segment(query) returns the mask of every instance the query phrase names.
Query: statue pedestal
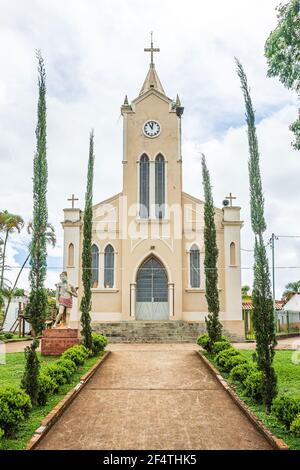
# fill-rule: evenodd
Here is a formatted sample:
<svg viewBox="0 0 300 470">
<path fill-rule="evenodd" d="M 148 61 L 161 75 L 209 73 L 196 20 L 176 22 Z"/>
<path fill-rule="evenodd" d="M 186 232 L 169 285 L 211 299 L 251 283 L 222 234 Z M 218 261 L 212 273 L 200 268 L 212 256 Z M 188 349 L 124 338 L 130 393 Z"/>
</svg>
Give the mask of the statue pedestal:
<svg viewBox="0 0 300 470">
<path fill-rule="evenodd" d="M 75 345 L 80 343 L 80 339 L 78 337 L 78 329 L 72 329 L 57 328 L 53 329 L 44 329 L 41 344 L 41 354 L 46 356 L 51 355 L 56 356 L 60 355 L 67 349 Z"/>
</svg>

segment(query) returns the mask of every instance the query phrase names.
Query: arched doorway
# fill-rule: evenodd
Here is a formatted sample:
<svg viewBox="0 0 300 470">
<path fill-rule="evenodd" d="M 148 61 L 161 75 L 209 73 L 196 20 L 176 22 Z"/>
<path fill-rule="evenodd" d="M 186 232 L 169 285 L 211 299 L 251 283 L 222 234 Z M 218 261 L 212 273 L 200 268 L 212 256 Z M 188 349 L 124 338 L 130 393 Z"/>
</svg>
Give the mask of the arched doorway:
<svg viewBox="0 0 300 470">
<path fill-rule="evenodd" d="M 169 320 L 168 301 L 168 279 L 166 270 L 162 264 L 154 257 L 152 256 L 145 261 L 138 270 L 136 282 L 136 320 Z"/>
</svg>

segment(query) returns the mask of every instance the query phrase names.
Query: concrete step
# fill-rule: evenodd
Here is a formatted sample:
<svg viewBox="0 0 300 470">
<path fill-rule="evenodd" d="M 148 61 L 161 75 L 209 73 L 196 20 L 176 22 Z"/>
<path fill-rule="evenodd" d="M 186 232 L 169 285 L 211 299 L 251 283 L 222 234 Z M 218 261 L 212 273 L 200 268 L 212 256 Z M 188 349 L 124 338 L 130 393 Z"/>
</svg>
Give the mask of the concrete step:
<svg viewBox="0 0 300 470">
<path fill-rule="evenodd" d="M 205 330 L 205 326 L 203 323 L 178 321 L 124 321 L 122 322 L 109 322 L 93 323 L 93 328 L 94 330 L 107 336 L 111 343 L 124 342 L 135 343 L 139 342 L 158 343 L 175 343 L 177 342 L 194 343 L 199 335 Z"/>
</svg>

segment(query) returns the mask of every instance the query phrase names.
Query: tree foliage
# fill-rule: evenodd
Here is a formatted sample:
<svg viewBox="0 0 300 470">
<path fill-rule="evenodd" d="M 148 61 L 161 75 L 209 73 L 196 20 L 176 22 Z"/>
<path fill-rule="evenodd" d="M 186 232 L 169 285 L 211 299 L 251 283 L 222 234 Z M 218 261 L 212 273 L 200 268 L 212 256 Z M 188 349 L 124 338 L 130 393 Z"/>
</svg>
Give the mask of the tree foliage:
<svg viewBox="0 0 300 470">
<path fill-rule="evenodd" d="M 295 294 L 300 292 L 300 280 L 298 281 L 296 281 L 288 283 L 285 287 L 285 290 L 282 295 L 283 299 L 287 301 Z"/>
<path fill-rule="evenodd" d="M 93 186 L 94 164 L 94 135 L 92 130 L 90 135 L 89 154 L 87 178 L 87 185 L 85 197 L 85 205 L 83 225 L 83 238 L 82 261 L 82 279 L 84 291 L 80 306 L 81 314 L 82 333 L 84 340 L 85 348 L 92 349 L 92 341 L 91 318 L 90 316 L 91 304 L 92 262 L 91 248 L 92 246 L 92 222 L 93 210 L 92 206 L 93 202 Z"/>
<path fill-rule="evenodd" d="M 37 52 L 38 66 L 38 84 L 39 88 L 38 111 L 38 117 L 36 131 L 36 150 L 34 158 L 33 191 L 33 210 L 32 233 L 32 240 L 30 246 L 30 272 L 29 277 L 31 289 L 28 307 L 27 308 L 27 315 L 31 324 L 34 335 L 40 334 L 43 329 L 47 306 L 47 294 L 44 287 L 47 265 L 47 250 L 46 245 L 47 241 L 46 236 L 48 224 L 47 195 L 48 172 L 47 165 L 46 128 L 46 79 L 44 63 L 40 51 Z"/>
<path fill-rule="evenodd" d="M 265 244 L 264 246 L 263 234 L 266 229 L 266 224 L 264 216 L 264 201 L 260 171 L 258 143 L 257 138 L 254 112 L 246 75 L 240 62 L 236 58 L 237 72 L 240 79 L 245 102 L 249 149 L 249 159 L 248 163 L 250 191 L 251 219 L 252 227 L 255 237 L 254 264 L 254 279 L 252 296 L 253 308 L 253 321 L 256 337 L 257 365 L 263 374 L 263 399 L 267 409 L 269 411 L 273 399 L 277 393 L 277 380 L 273 365 L 273 360 L 275 352 L 276 338 L 274 312 L 269 268 Z"/>
<path fill-rule="evenodd" d="M 206 325 L 208 334 L 212 343 L 221 340 L 222 332 L 222 326 L 219 320 L 219 305 L 218 282 L 218 271 L 217 267 L 218 255 L 217 240 L 216 242 L 215 211 L 213 201 L 212 191 L 209 172 L 206 163 L 205 156 L 202 154 L 202 176 L 205 199 L 204 212 L 204 232 L 205 254 L 204 264 L 205 270 L 206 296 L 208 307 L 208 315 L 206 319 Z"/>
<path fill-rule="evenodd" d="M 294 90 L 300 95 L 300 0 L 291 0 L 285 4 L 281 4 L 277 7 L 278 15 L 277 14 L 278 22 L 277 27 L 272 31 L 265 44 L 265 55 L 267 59 L 268 69 L 268 75 L 271 77 L 278 77 L 286 88 Z M 298 119 L 290 126 L 290 130 L 294 133 L 296 141 L 292 144 L 295 149 L 300 149 L 300 115 Z"/>
<path fill-rule="evenodd" d="M 39 344 L 39 340 L 35 339 L 30 346 L 27 346 L 24 351 L 25 355 L 25 368 L 23 376 L 21 382 L 21 387 L 27 392 L 30 397 L 33 404 L 37 404 L 38 390 L 39 387 L 38 382 L 40 366 L 40 363 L 36 353 L 36 350 Z"/>
</svg>

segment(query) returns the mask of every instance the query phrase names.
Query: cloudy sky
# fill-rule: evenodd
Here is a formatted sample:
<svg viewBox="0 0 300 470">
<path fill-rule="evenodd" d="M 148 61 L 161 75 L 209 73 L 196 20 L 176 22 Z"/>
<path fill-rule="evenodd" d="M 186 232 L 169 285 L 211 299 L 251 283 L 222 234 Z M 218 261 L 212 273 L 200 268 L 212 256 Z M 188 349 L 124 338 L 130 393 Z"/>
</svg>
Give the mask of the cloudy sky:
<svg viewBox="0 0 300 470">
<path fill-rule="evenodd" d="M 49 186 L 48 190 L 49 220 L 56 226 L 58 245 L 49 251 L 48 286 L 53 286 L 62 267 L 62 210 L 67 204 L 67 198 L 74 192 L 83 205 L 89 130 L 94 127 L 96 160 L 95 171 L 94 201 L 98 202 L 121 190 L 122 172 L 122 121 L 119 110 L 126 93 L 131 100 L 137 96 L 148 69 L 149 57 L 142 51 L 149 43 L 149 31 L 154 30 L 154 43 L 162 49 L 155 59 L 157 70 L 167 95 L 173 98 L 178 92 L 185 108 L 183 126 L 184 190 L 202 199 L 200 151 L 206 154 L 214 190 L 215 203 L 218 207 L 230 191 L 237 196 L 245 224 L 242 233 L 242 249 L 253 249 L 253 237 L 250 229 L 247 163 L 248 156 L 243 101 L 233 59 L 236 55 L 242 62 L 247 73 L 256 110 L 267 223 L 266 241 L 272 234 L 300 236 L 300 155 L 290 147 L 292 136 L 287 127 L 297 117 L 298 105 L 295 94 L 286 90 L 277 79 L 267 78 L 263 44 L 276 23 L 276 6 L 280 0 L 217 0 L 210 2 L 203 0 L 78 0 L 0 0 L 0 121 L 0 208 L 22 215 L 26 221 L 30 220 L 32 211 L 32 159 L 34 154 L 37 92 L 36 49 L 40 48 L 45 59 L 47 78 Z M 300 279 L 300 238 L 279 238 L 276 244 L 276 292 L 279 297 L 285 284 L 290 281 Z M 24 230 L 11 238 L 8 261 L 13 267 L 9 275 L 13 279 L 27 252 L 28 238 Z M 252 252 L 242 251 L 243 283 L 252 283 Z M 21 280 L 20 287 L 27 287 L 28 269 Z"/>
</svg>

